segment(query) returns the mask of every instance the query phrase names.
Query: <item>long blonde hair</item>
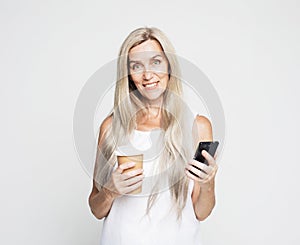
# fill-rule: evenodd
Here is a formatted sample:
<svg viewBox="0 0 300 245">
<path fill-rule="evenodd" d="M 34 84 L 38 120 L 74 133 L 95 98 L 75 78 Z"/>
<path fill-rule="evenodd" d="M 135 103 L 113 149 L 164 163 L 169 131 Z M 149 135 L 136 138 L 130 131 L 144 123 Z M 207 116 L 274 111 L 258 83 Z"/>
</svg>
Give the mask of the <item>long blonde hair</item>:
<svg viewBox="0 0 300 245">
<path fill-rule="evenodd" d="M 156 28 L 143 27 L 135 30 L 130 33 L 121 46 L 119 53 L 117 67 L 117 81 L 115 89 L 114 106 L 112 116 L 112 122 L 105 135 L 103 143 L 97 155 L 94 178 L 99 187 L 108 181 L 116 161 L 115 151 L 117 146 L 125 140 L 128 136 L 136 127 L 136 116 L 137 112 L 145 108 L 144 102 L 138 97 L 138 92 L 134 91 L 134 87 L 130 78 L 128 68 L 128 54 L 130 49 L 148 40 L 155 40 L 160 44 L 168 62 L 169 81 L 164 95 L 162 109 L 162 126 L 164 130 L 164 149 L 160 157 L 159 164 L 160 171 L 168 171 L 168 177 L 170 185 L 170 190 L 174 205 L 177 211 L 177 217 L 180 218 L 183 209 L 186 203 L 188 190 L 188 179 L 184 175 L 184 165 L 190 157 L 190 145 L 185 142 L 184 135 L 185 123 L 182 102 L 182 84 L 180 78 L 181 75 L 178 61 L 175 55 L 175 51 L 169 40 L 163 32 Z M 159 182 L 154 187 L 148 199 L 147 214 L 155 202 L 159 191 Z"/>
</svg>

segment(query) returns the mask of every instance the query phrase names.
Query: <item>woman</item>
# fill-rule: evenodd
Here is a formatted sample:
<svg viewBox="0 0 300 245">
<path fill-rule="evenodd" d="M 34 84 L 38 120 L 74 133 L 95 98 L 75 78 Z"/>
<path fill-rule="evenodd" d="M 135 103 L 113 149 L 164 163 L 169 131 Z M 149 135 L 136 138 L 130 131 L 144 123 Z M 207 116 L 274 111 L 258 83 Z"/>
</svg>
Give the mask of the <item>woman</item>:
<svg viewBox="0 0 300 245">
<path fill-rule="evenodd" d="M 118 81 L 116 85 L 113 112 L 101 124 L 98 142 L 97 156 L 94 173 L 93 187 L 89 199 L 90 208 L 95 217 L 99 219 L 105 218 L 101 239 L 101 244 L 190 244 L 199 244 L 200 234 L 199 223 L 209 216 L 215 204 L 214 182 L 217 166 L 214 158 L 206 151 L 201 152 L 208 162 L 208 166 L 191 158 L 199 141 L 213 141 L 211 122 L 205 116 L 195 115 L 190 125 L 182 99 L 182 87 L 178 62 L 176 58 L 174 49 L 166 36 L 158 28 L 138 28 L 129 34 L 121 47 L 118 60 Z M 156 169 L 155 175 L 150 176 L 149 171 L 135 170 L 125 174 L 124 171 L 133 167 L 135 163 L 128 163 L 117 166 L 116 153 L 122 145 L 135 144 L 137 148 L 145 145 L 151 133 L 152 145 L 160 146 L 159 157 L 148 166 Z M 145 185 L 147 178 L 152 180 L 146 189 L 150 192 L 143 195 L 127 195 L 133 191 Z M 141 151 L 147 152 L 147 147 Z M 163 141 L 163 145 L 158 144 Z"/>
</svg>

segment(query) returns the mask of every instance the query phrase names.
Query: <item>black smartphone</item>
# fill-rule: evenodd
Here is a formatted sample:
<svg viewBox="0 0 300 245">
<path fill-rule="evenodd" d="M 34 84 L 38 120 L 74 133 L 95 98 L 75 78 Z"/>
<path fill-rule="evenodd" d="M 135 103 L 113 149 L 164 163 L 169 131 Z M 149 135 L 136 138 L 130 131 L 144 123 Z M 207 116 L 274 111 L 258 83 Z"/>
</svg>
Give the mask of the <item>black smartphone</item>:
<svg viewBox="0 0 300 245">
<path fill-rule="evenodd" d="M 214 157 L 214 155 L 216 151 L 219 144 L 219 142 L 217 141 L 202 141 L 204 142 L 199 142 L 198 146 L 193 159 L 194 159 L 207 165 L 208 165 L 208 163 L 206 159 L 201 155 L 202 150 L 206 150 L 210 155 Z M 189 170 L 189 172 L 197 177 L 200 177 L 198 176 Z M 203 171 L 197 167 L 193 165 L 196 168 L 201 171 Z"/>
<path fill-rule="evenodd" d="M 206 150 L 213 158 L 219 144 L 219 142 L 217 141 L 202 141 L 204 142 L 199 142 L 196 152 L 194 156 L 194 159 L 207 165 L 208 165 L 208 163 L 205 158 L 201 155 L 202 150 Z"/>
</svg>

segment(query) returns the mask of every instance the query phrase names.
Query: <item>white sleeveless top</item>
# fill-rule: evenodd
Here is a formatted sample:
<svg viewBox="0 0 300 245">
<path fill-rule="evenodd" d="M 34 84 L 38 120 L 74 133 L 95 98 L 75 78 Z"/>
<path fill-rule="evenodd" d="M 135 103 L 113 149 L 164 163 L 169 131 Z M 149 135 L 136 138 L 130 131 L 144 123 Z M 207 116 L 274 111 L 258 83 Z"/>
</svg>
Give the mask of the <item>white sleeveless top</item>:
<svg viewBox="0 0 300 245">
<path fill-rule="evenodd" d="M 160 129 L 155 129 L 151 131 L 142 131 L 134 130 L 130 138 L 130 142 L 131 146 L 125 145 L 118 148 L 116 154 L 118 154 L 130 151 L 133 147 L 144 154 L 144 161 L 143 165 L 145 178 L 144 179 L 142 188 L 143 190 L 141 194 L 131 195 L 125 195 L 115 199 L 108 216 L 104 219 L 100 245 L 180 245 L 184 244 L 191 245 L 201 245 L 200 221 L 197 220 L 194 211 L 191 198 L 193 187 L 193 181 L 190 180 L 186 205 L 182 212 L 182 217 L 181 221 L 177 221 L 177 214 L 176 209 L 170 209 L 173 205 L 170 192 L 168 189 L 159 193 L 157 198 L 148 215 L 146 215 L 147 202 L 151 184 L 151 176 L 157 164 L 155 154 L 159 153 L 160 143 L 159 145 L 160 137 L 163 131 Z"/>
</svg>

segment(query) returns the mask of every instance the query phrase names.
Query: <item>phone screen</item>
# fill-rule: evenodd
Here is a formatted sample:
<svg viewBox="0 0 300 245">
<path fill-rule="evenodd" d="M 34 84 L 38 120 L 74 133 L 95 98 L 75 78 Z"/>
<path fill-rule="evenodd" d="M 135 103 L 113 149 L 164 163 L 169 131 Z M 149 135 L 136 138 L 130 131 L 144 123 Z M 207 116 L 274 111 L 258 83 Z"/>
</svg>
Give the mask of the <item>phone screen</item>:
<svg viewBox="0 0 300 245">
<path fill-rule="evenodd" d="M 206 150 L 210 155 L 214 157 L 214 155 L 216 151 L 219 144 L 219 142 L 218 141 L 210 142 L 212 141 L 209 141 L 205 142 L 199 142 L 199 144 L 196 151 L 194 158 L 194 159 L 207 165 L 208 165 L 208 163 L 205 158 L 201 155 L 202 150 Z"/>
</svg>

